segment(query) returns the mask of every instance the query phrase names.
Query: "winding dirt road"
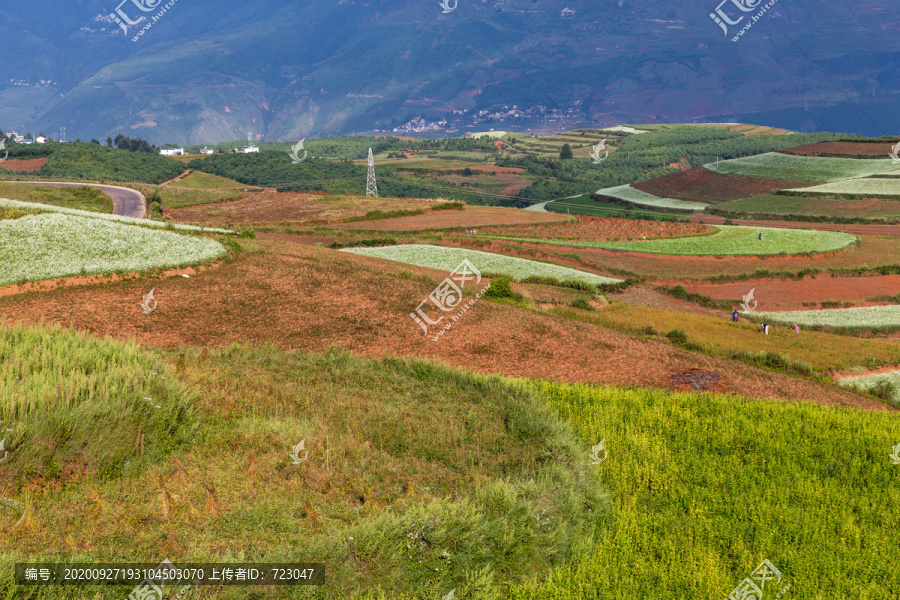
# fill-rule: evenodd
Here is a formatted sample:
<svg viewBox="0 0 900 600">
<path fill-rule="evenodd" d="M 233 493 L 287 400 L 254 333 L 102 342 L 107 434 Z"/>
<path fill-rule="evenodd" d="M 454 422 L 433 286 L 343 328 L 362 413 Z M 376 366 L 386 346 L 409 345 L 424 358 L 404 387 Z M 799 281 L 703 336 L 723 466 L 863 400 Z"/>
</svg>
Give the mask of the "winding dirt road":
<svg viewBox="0 0 900 600">
<path fill-rule="evenodd" d="M 146 203 L 144 195 L 133 189 L 110 185 L 83 183 L 57 182 L 37 182 L 5 181 L 4 183 L 23 185 L 52 186 L 61 187 L 79 187 L 86 185 L 97 188 L 111 197 L 113 201 L 113 214 L 140 219 L 146 219 Z"/>
</svg>

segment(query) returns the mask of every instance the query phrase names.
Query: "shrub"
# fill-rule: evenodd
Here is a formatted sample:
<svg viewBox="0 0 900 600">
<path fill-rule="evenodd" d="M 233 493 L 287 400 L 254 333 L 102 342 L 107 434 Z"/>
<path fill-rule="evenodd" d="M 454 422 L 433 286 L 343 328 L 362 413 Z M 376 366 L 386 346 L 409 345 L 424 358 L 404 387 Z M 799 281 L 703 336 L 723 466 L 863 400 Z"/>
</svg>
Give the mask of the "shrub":
<svg viewBox="0 0 900 600">
<path fill-rule="evenodd" d="M 687 342 L 687 337 L 686 333 L 682 330 L 676 328 L 667 333 L 666 336 L 673 344 L 680 345 L 685 345 Z"/>
<path fill-rule="evenodd" d="M 590 303 L 588 299 L 584 297 L 578 297 L 570 303 L 571 307 L 587 310 L 593 311 L 594 307 Z"/>
<path fill-rule="evenodd" d="M 488 290 L 484 293 L 483 297 L 491 299 L 508 299 L 521 300 L 523 296 L 513 291 L 509 279 L 505 277 L 497 277 L 492 280 L 491 285 Z"/>
</svg>

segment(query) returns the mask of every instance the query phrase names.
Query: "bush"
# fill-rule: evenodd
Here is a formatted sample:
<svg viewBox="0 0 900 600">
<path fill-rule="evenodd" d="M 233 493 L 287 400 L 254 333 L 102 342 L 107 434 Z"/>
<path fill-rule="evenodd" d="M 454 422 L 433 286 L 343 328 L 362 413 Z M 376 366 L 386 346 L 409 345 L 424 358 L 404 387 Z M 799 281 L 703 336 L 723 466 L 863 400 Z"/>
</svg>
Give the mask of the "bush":
<svg viewBox="0 0 900 600">
<path fill-rule="evenodd" d="M 652 325 L 648 325 L 643 327 L 639 330 L 639 333 L 646 335 L 658 335 L 658 333 Z"/>
<path fill-rule="evenodd" d="M 883 400 L 893 401 L 897 393 L 897 386 L 894 382 L 884 379 L 879 379 L 868 389 L 869 393 Z"/>
<path fill-rule="evenodd" d="M 488 290 L 484 293 L 483 297 L 496 300 L 501 299 L 508 299 L 521 300 L 523 296 L 513 291 L 509 279 L 505 277 L 495 277 L 492 281 Z"/>
<path fill-rule="evenodd" d="M 680 345 L 685 345 L 687 342 L 687 335 L 683 330 L 679 329 L 673 329 L 665 335 L 673 344 Z"/>
<path fill-rule="evenodd" d="M 578 297 L 570 303 L 571 307 L 587 310 L 593 311 L 594 307 L 590 303 L 588 299 L 584 297 Z"/>
</svg>

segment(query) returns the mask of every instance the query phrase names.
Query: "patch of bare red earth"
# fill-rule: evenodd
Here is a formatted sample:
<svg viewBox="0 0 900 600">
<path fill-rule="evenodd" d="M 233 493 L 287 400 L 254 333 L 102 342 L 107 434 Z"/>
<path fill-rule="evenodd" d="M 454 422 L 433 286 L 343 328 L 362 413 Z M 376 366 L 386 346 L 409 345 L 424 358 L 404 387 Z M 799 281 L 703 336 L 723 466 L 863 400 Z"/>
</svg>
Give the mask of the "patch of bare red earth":
<svg viewBox="0 0 900 600">
<path fill-rule="evenodd" d="M 479 233 L 490 235 L 509 235 L 538 236 L 544 239 L 574 238 L 588 240 L 611 240 L 617 238 L 649 239 L 695 235 L 709 232 L 710 228 L 705 225 L 603 217 L 583 216 L 579 215 L 577 222 L 572 222 L 564 215 L 562 222 L 548 225 L 521 226 L 513 228 L 492 228 L 483 230 Z"/>
<path fill-rule="evenodd" d="M 697 167 L 692 169 L 677 172 L 631 184 L 632 188 L 657 196 L 692 201 L 711 203 L 721 203 L 771 193 L 773 190 L 804 187 L 816 184 L 812 182 L 734 175 L 721 174 L 702 167 Z"/>
<path fill-rule="evenodd" d="M 569 220 L 569 216 L 550 213 L 543 213 L 507 208 L 483 207 L 468 207 L 464 210 L 433 211 L 427 214 L 370 221 L 358 221 L 339 224 L 333 226 L 348 229 L 382 231 L 415 231 L 431 229 L 472 228 L 502 225 L 521 225 L 551 223 L 562 223 Z"/>
<path fill-rule="evenodd" d="M 265 224 L 286 222 L 297 223 L 312 221 L 326 222 L 351 217 L 362 217 L 369 211 L 417 210 L 430 208 L 437 200 L 374 198 L 292 192 L 250 192 L 235 200 L 177 208 L 166 209 L 166 215 L 175 221 L 196 224 L 206 224 L 219 226 Z"/>
<path fill-rule="evenodd" d="M 760 304 L 760 310 L 801 310 L 810 308 L 802 303 L 818 303 L 832 301 L 863 303 L 870 298 L 882 295 L 894 296 L 900 292 L 900 276 L 896 275 L 846 278 L 819 275 L 814 278 L 808 277 L 801 280 L 750 280 L 733 283 L 681 283 L 687 291 L 701 294 L 718 299 L 740 299 L 751 290 L 755 288 L 754 297 Z"/>
<path fill-rule="evenodd" d="M 859 157 L 880 157 L 887 158 L 892 151 L 892 143 L 836 142 L 821 142 L 780 150 L 781 153 L 802 156 Z"/>
<path fill-rule="evenodd" d="M 26 173 L 36 172 L 45 165 L 48 159 L 46 156 L 41 158 L 25 159 L 8 159 L 0 163 L 0 168 L 11 172 Z"/>
<path fill-rule="evenodd" d="M 715 389 L 751 397 L 792 399 L 884 411 L 884 405 L 851 392 L 675 348 L 660 342 L 637 338 L 582 322 L 480 300 L 437 343 L 428 339 L 408 315 L 446 274 L 326 249 L 271 241 L 257 241 L 266 251 L 247 254 L 195 277 L 99 285 L 0 298 L 0 316 L 8 321 L 59 323 L 98 335 L 127 339 L 162 348 L 193 346 L 223 348 L 233 343 L 272 344 L 287 350 L 322 351 L 334 343 L 366 357 L 418 355 L 479 372 L 562 381 L 669 388 L 673 375 L 699 370 L 720 376 Z M 137 303 L 154 286 L 159 308 L 144 316 Z M 430 276 L 430 282 L 400 277 L 402 268 Z"/>
</svg>

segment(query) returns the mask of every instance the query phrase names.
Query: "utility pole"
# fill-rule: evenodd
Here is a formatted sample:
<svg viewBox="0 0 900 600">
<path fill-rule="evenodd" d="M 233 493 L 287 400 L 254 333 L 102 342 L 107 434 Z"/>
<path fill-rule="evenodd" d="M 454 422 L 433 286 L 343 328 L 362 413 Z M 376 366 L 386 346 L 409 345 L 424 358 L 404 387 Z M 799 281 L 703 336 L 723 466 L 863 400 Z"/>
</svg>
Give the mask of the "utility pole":
<svg viewBox="0 0 900 600">
<path fill-rule="evenodd" d="M 371 148 L 369 148 L 368 155 L 368 168 L 367 179 L 366 196 L 378 197 L 378 194 L 374 166 L 374 156 Z"/>
</svg>

